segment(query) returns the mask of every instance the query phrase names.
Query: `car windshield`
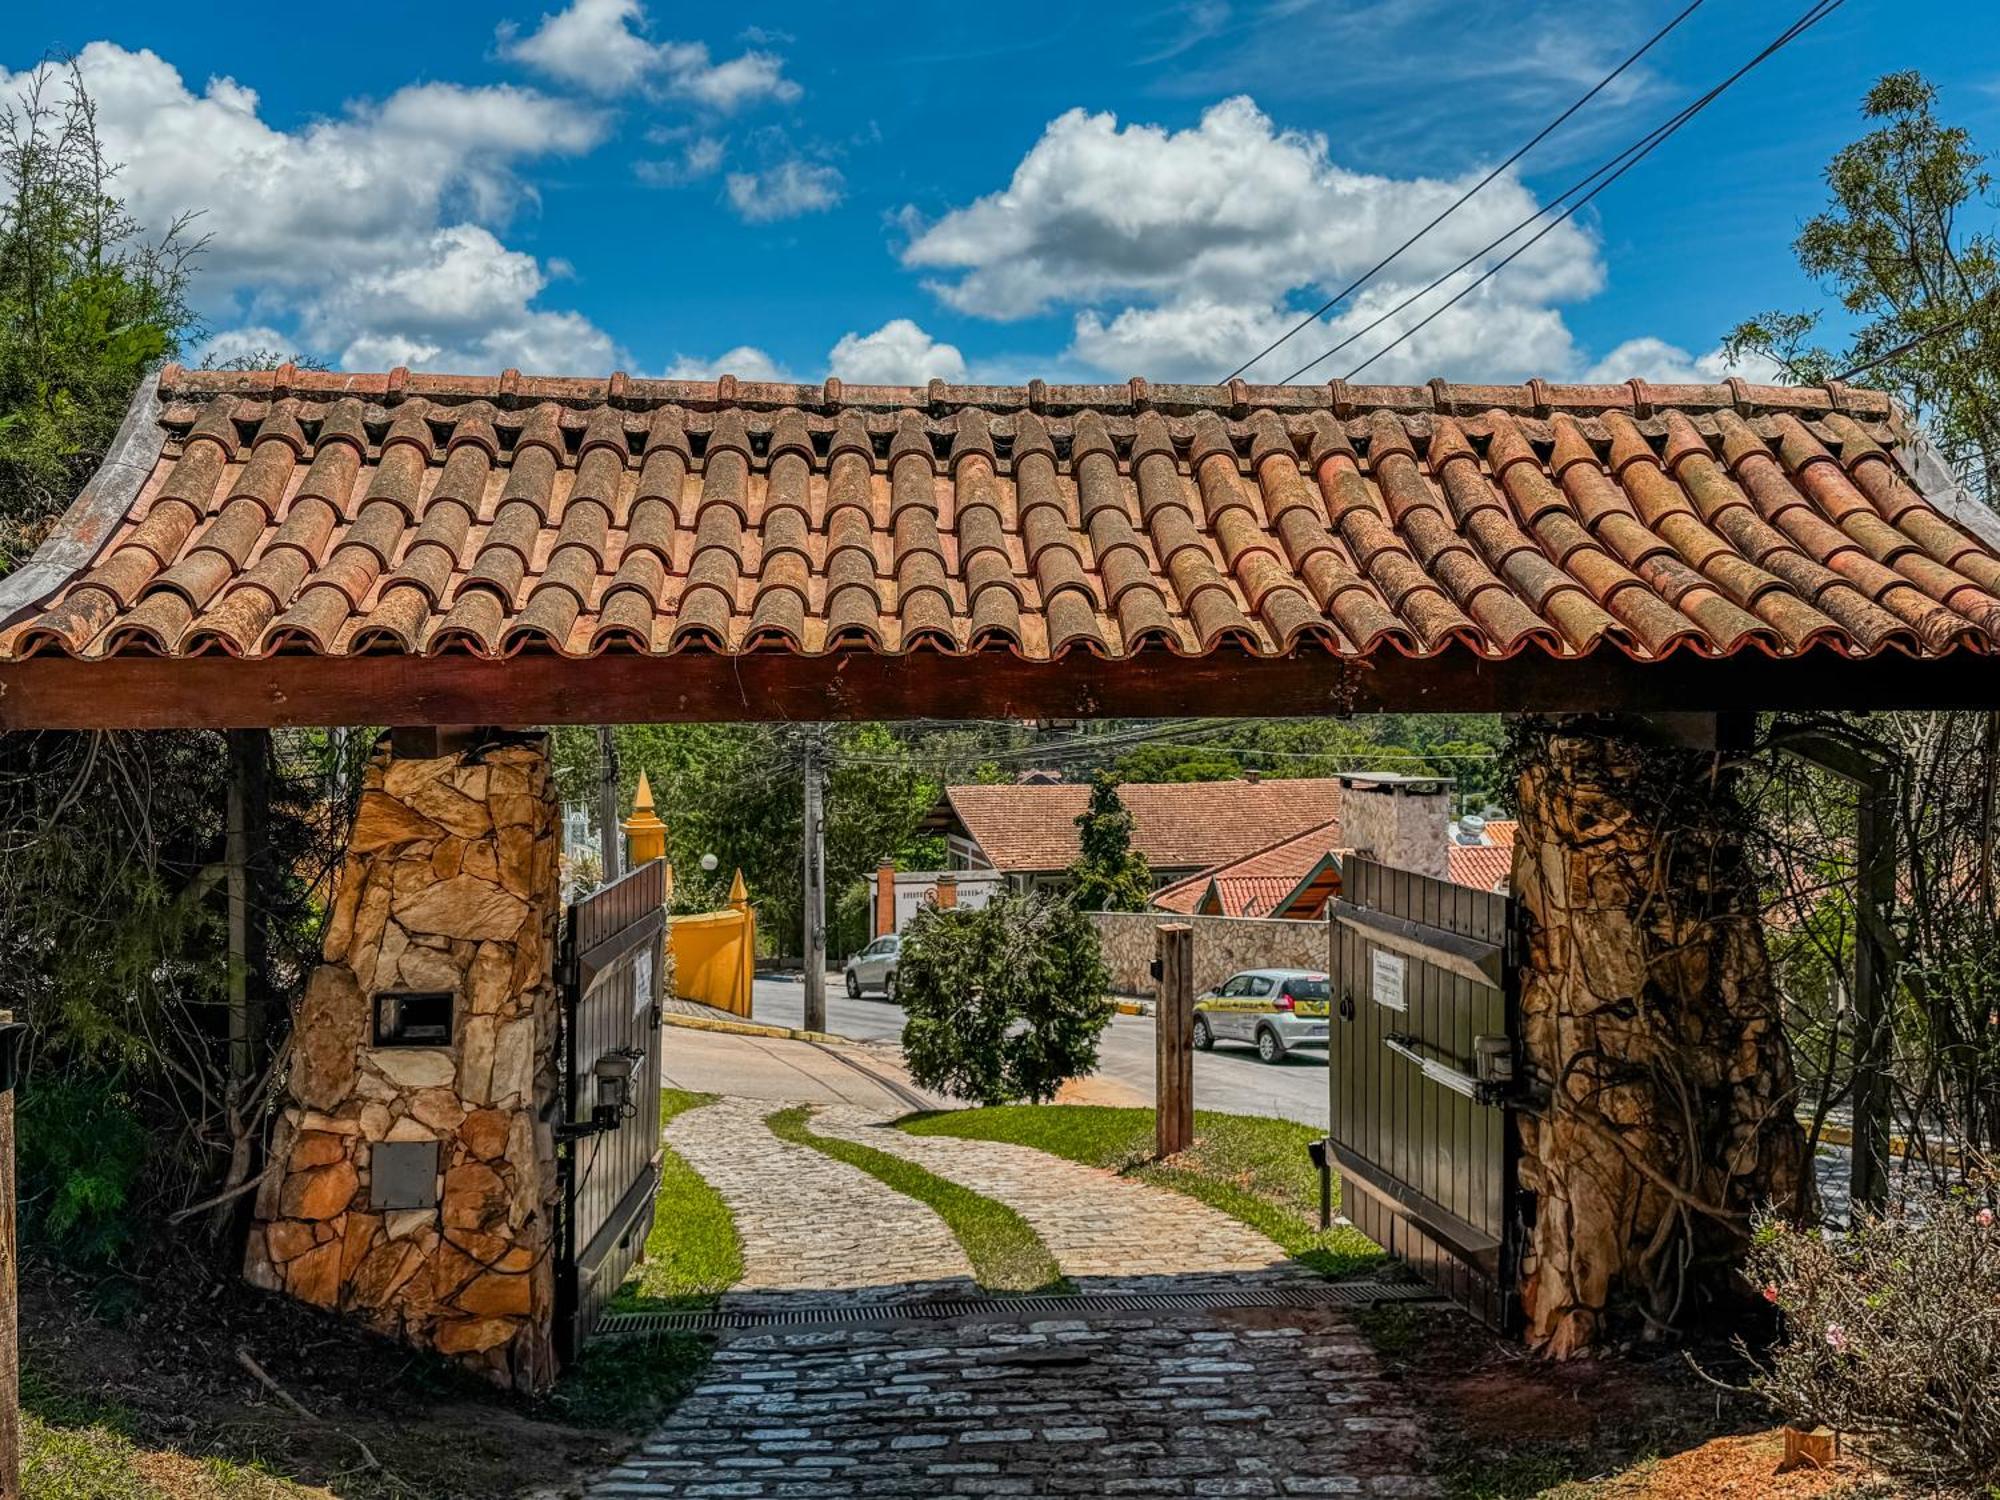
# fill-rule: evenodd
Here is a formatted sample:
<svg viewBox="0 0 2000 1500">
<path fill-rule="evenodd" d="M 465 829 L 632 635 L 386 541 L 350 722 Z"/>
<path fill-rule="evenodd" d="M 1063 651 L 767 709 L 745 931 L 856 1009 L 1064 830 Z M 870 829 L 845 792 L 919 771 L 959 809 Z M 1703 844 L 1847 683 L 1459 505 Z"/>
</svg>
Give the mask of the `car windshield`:
<svg viewBox="0 0 2000 1500">
<path fill-rule="evenodd" d="M 1288 982 L 1287 991 L 1295 1000 L 1312 1001 L 1322 1001 L 1328 999 L 1330 994 L 1329 984 L 1326 976 L 1316 976 L 1295 977 Z"/>
</svg>

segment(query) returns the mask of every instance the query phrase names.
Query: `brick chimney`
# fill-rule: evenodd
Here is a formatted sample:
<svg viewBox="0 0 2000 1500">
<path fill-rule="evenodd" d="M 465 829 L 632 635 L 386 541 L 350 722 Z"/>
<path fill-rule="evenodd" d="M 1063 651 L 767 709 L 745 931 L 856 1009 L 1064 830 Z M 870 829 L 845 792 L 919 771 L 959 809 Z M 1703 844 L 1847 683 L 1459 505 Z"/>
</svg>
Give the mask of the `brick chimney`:
<svg viewBox="0 0 2000 1500">
<path fill-rule="evenodd" d="M 1448 878 L 1451 783 L 1447 778 L 1412 776 L 1395 773 L 1358 772 L 1341 775 L 1340 823 L 1343 843 L 1381 863 L 1442 879 Z"/>
</svg>

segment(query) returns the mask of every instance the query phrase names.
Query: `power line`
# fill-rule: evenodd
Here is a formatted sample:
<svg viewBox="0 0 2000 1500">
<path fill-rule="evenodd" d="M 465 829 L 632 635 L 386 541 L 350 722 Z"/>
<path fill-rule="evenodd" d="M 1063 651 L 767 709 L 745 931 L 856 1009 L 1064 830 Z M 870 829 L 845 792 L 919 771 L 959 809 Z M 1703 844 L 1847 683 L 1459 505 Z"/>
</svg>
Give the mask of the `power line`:
<svg viewBox="0 0 2000 1500">
<path fill-rule="evenodd" d="M 1405 241 L 1262 350 L 1224 377 L 1223 383 L 1235 379 L 1356 292 L 1554 132 L 1698 9 L 1703 0 L 1695 0 L 1527 141 Z"/>
<path fill-rule="evenodd" d="M 1581 194 L 1561 215 L 1422 320 L 1347 374 L 1350 379 L 1481 285 L 1571 216 L 1645 157 L 1755 67 L 1840 6 L 1846 0 L 1817 0 L 1803 15 L 1775 39 L 1732 74 L 1644 136 L 1603 163 L 1545 205 L 1470 256 L 1363 327 L 1288 375 L 1283 383 L 1290 383 L 1367 335 L 1443 285 L 1574 195 Z"/>
</svg>

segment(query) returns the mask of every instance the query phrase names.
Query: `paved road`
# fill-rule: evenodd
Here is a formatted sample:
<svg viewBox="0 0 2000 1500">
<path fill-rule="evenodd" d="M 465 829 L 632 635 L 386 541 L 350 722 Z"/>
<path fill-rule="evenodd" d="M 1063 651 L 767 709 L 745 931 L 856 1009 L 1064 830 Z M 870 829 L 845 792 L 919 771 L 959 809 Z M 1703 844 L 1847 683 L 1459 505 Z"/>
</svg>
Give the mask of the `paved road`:
<svg viewBox="0 0 2000 1500">
<path fill-rule="evenodd" d="M 1195 1056 L 1195 1095 L 1198 1108 L 1294 1120 L 1322 1129 L 1328 1121 L 1328 1079 L 1323 1052 L 1298 1053 L 1277 1066 L 1262 1064 L 1250 1049 L 1224 1044 L 1212 1053 Z M 1078 1093 L 1095 1103 L 1151 1105 L 1154 1081 L 1154 1030 L 1150 1017 L 1117 1016 L 1101 1042 L 1099 1074 Z M 851 1001 L 842 991 L 838 974 L 829 976 L 827 1029 L 831 1034 L 863 1041 L 895 1041 L 901 1036 L 901 1011 L 877 997 Z M 796 977 L 758 978 L 753 990 L 753 1020 L 796 1028 L 803 1024 L 803 983 Z"/>
</svg>

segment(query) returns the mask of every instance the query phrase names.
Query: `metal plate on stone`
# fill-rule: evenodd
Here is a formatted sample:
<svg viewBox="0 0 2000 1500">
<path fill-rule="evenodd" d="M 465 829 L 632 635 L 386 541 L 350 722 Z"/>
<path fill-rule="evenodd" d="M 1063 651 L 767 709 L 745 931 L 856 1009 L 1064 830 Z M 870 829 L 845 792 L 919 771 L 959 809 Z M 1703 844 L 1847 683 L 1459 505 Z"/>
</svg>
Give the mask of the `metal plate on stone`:
<svg viewBox="0 0 2000 1500">
<path fill-rule="evenodd" d="M 439 1200 L 437 1181 L 438 1145 L 436 1141 L 382 1142 L 374 1143 L 371 1154 L 371 1207 L 380 1210 L 435 1208 Z"/>
</svg>

